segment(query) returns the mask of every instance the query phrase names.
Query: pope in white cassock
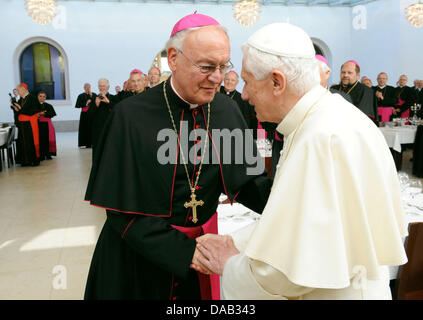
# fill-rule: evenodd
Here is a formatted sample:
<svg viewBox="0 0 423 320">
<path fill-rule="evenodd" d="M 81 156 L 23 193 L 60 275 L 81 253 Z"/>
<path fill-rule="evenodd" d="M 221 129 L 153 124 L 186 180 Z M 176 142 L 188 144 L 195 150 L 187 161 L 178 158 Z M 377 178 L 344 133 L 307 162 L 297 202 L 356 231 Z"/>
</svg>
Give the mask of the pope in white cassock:
<svg viewBox="0 0 423 320">
<path fill-rule="evenodd" d="M 371 120 L 356 107 L 337 95 L 320 86 L 319 70 L 312 41 L 302 29 L 287 23 L 275 23 L 262 28 L 252 35 L 243 46 L 243 63 L 241 75 L 245 82 L 242 97 L 254 106 L 259 120 L 279 123 L 277 129 L 286 139 L 281 155 L 270 197 L 259 221 L 229 236 L 207 235 L 198 239 L 201 264 L 192 268 L 222 275 L 222 294 L 225 299 L 391 299 L 388 266 L 402 265 L 407 261 L 402 239 L 407 233 L 396 169 L 391 154 L 383 136 Z"/>
</svg>

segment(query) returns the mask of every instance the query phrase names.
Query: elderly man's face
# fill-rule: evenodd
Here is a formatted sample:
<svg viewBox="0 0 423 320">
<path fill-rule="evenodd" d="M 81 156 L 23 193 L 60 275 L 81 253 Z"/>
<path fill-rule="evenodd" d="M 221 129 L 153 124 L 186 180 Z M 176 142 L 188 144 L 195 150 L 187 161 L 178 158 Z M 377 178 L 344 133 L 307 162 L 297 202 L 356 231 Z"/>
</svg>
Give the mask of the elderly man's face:
<svg viewBox="0 0 423 320">
<path fill-rule="evenodd" d="M 151 68 L 148 74 L 148 78 L 150 83 L 150 86 L 153 87 L 159 83 L 160 79 L 160 74 L 157 68 Z"/>
<path fill-rule="evenodd" d="M 366 79 L 363 79 L 362 83 L 366 86 L 369 86 L 367 87 L 372 88 L 373 85 L 372 84 L 371 80 L 368 78 L 364 78 Z"/>
<path fill-rule="evenodd" d="M 403 75 L 399 78 L 399 79 L 398 83 L 400 87 L 406 86 L 408 80 L 407 76 Z"/>
<path fill-rule="evenodd" d="M 23 97 L 28 91 L 27 89 L 22 86 L 18 85 L 20 86 L 16 86 L 18 87 L 16 88 L 19 95 L 19 96 Z"/>
<path fill-rule="evenodd" d="M 13 89 L 13 95 L 16 96 L 18 95 L 18 93 L 17 89 Z"/>
<path fill-rule="evenodd" d="M 191 32 L 186 36 L 182 49 L 183 54 L 171 46 L 168 51 L 168 64 L 172 71 L 173 83 L 176 89 L 183 99 L 191 103 L 200 105 L 212 101 L 218 87 L 223 80 L 224 76 L 218 68 L 211 73 L 207 74 L 201 73 L 199 68 L 194 65 L 205 66 L 222 66 L 227 64 L 230 59 L 230 47 L 229 40 L 225 33 L 220 29 L 214 26 L 207 26 Z"/>
<path fill-rule="evenodd" d="M 347 62 L 342 66 L 341 73 L 341 82 L 344 86 L 351 85 L 358 81 L 359 77 L 360 79 L 360 74 L 356 72 L 356 66 L 355 64 L 351 62 Z"/>
<path fill-rule="evenodd" d="M 89 94 L 91 91 L 91 86 L 89 84 L 85 84 L 84 87 L 84 89 L 85 93 Z"/>
<path fill-rule="evenodd" d="M 98 86 L 100 93 L 105 94 L 108 92 L 110 86 L 109 85 L 106 81 L 99 81 L 98 84 Z"/>
<path fill-rule="evenodd" d="M 382 73 L 378 75 L 377 80 L 379 86 L 382 87 L 386 86 L 388 79 L 387 75 L 384 73 Z"/>
<path fill-rule="evenodd" d="M 129 83 L 131 84 L 132 90 L 138 93 L 143 91 L 145 87 L 145 82 L 144 75 L 140 73 L 133 73 L 130 75 L 130 79 Z"/>
<path fill-rule="evenodd" d="M 238 77 L 234 72 L 230 72 L 226 74 L 224 80 L 224 85 L 225 89 L 227 92 L 231 92 L 235 90 L 238 83 L 239 82 Z"/>
</svg>

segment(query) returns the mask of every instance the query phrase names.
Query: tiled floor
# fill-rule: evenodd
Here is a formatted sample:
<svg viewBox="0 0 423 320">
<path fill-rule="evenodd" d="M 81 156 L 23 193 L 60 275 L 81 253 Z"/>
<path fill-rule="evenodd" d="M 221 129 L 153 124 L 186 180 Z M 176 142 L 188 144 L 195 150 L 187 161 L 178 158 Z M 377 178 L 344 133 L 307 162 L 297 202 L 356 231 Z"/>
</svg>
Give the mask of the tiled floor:
<svg viewBox="0 0 423 320">
<path fill-rule="evenodd" d="M 82 299 L 88 270 L 95 244 L 105 218 L 104 211 L 91 206 L 83 200 L 90 169 L 91 149 L 77 149 L 77 133 L 57 133 L 58 157 L 48 161 L 43 161 L 39 167 L 14 167 L 0 173 L 0 299 Z"/>
<path fill-rule="evenodd" d="M 58 157 L 49 161 L 43 161 L 39 167 L 16 167 L 0 172 L 0 299 L 82 299 L 88 270 L 95 244 L 105 218 L 104 211 L 91 206 L 83 200 L 91 164 L 91 149 L 77 149 L 77 133 L 57 133 Z M 410 158 L 413 153 L 409 150 L 404 152 L 403 171 L 410 173 L 412 165 Z"/>
</svg>

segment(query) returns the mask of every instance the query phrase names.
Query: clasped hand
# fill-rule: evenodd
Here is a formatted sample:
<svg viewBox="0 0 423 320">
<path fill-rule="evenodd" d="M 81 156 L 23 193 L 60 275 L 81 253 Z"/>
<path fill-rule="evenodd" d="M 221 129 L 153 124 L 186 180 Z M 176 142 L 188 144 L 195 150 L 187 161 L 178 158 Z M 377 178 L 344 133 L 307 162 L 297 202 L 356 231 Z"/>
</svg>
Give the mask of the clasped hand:
<svg viewBox="0 0 423 320">
<path fill-rule="evenodd" d="M 234 243 L 232 237 L 213 234 L 206 234 L 196 239 L 197 243 L 192 262 L 191 267 L 192 268 L 197 271 L 206 274 L 222 274 L 226 263 L 229 258 L 239 253 L 239 252 Z"/>
</svg>

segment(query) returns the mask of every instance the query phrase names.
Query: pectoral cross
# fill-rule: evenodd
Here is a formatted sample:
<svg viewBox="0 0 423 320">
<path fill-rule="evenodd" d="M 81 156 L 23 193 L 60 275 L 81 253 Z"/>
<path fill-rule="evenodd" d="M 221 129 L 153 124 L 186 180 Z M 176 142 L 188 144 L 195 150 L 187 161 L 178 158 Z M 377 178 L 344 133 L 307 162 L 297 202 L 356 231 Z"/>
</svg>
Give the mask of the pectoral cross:
<svg viewBox="0 0 423 320">
<path fill-rule="evenodd" d="M 201 200 L 196 201 L 196 197 L 195 193 L 192 193 L 191 195 L 191 199 L 190 201 L 185 203 L 184 206 L 186 208 L 191 207 L 193 212 L 193 217 L 192 221 L 193 223 L 197 223 L 198 219 L 197 218 L 197 213 L 196 208 L 197 206 L 201 206 L 205 203 Z"/>
</svg>

